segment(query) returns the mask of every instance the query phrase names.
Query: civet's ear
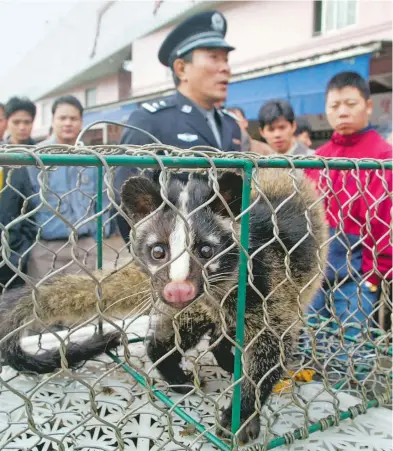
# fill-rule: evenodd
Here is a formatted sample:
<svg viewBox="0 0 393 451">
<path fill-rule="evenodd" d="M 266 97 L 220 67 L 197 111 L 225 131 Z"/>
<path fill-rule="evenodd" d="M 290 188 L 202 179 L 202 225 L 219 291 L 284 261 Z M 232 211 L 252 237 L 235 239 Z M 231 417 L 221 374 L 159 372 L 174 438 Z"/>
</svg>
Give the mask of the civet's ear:
<svg viewBox="0 0 393 451">
<path fill-rule="evenodd" d="M 242 190 L 243 180 L 241 176 L 236 174 L 232 172 L 226 172 L 218 179 L 219 187 L 220 187 L 219 191 L 234 216 L 236 216 L 241 213 L 242 195 Z M 224 215 L 228 215 L 228 212 L 221 199 L 217 196 L 214 200 L 209 206 L 215 213 L 219 213 Z"/>
<path fill-rule="evenodd" d="M 121 199 L 127 214 L 137 222 L 157 209 L 163 203 L 158 186 L 145 177 L 135 176 L 137 177 L 132 177 L 125 181 L 121 189 Z"/>
</svg>

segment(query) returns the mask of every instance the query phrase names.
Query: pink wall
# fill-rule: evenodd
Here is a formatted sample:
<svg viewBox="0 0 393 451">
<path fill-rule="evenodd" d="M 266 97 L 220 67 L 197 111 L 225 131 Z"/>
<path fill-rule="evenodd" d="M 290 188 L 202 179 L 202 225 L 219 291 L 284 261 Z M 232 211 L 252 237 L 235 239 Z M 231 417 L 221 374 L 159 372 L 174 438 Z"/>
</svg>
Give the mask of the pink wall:
<svg viewBox="0 0 393 451">
<path fill-rule="evenodd" d="M 133 68 L 132 91 L 135 96 L 143 95 L 150 92 L 164 89 L 173 85 L 172 81 L 171 72 L 165 67 L 158 62 L 158 51 L 162 42 L 173 27 L 166 27 L 158 31 L 133 42 Z M 149 59 L 145 55 L 150 55 Z"/>
<path fill-rule="evenodd" d="M 360 28 L 374 25 L 378 25 L 385 22 L 392 20 L 392 13 L 393 9 L 391 1 L 383 0 L 359 0 L 359 15 L 358 17 L 359 21 L 358 23 Z"/>
<path fill-rule="evenodd" d="M 226 2 L 218 7 L 226 16 L 228 23 L 227 40 L 237 48 L 230 56 L 231 67 L 234 74 L 283 61 L 283 59 L 300 57 L 339 48 L 350 44 L 357 44 L 362 37 L 363 42 L 391 36 L 392 4 L 386 0 L 358 1 L 358 24 L 339 31 L 330 32 L 323 36 L 313 37 L 313 0 L 265 0 L 263 1 L 242 1 Z M 133 95 L 142 95 L 163 89 L 172 89 L 173 85 L 170 73 L 157 61 L 157 53 L 160 45 L 166 35 L 174 26 L 170 26 L 137 40 L 133 44 Z M 145 56 L 151 54 L 151 59 Z"/>
<path fill-rule="evenodd" d="M 80 85 L 71 90 L 56 94 L 56 95 L 42 99 L 36 102 L 37 108 L 37 113 L 33 129 L 33 136 L 38 137 L 47 135 L 51 124 L 51 107 L 54 100 L 62 95 L 73 95 L 79 99 L 85 108 L 85 92 L 87 88 L 96 87 L 96 101 L 97 105 L 119 101 L 120 84 L 122 81 L 118 74 L 114 74 L 107 77 L 102 78 L 86 84 Z"/>
<path fill-rule="evenodd" d="M 114 74 L 112 75 L 100 80 L 97 86 L 97 105 L 112 102 L 118 100 L 119 90 L 119 74 Z"/>
<path fill-rule="evenodd" d="M 311 38 L 312 32 L 313 5 L 311 1 L 272 1 L 240 2 L 231 3 L 221 9 L 228 21 L 228 31 L 227 36 L 228 42 L 232 43 L 237 48 L 231 55 L 231 63 L 233 71 L 241 67 L 244 62 L 259 56 L 281 50 L 293 45 L 300 44 Z"/>
</svg>

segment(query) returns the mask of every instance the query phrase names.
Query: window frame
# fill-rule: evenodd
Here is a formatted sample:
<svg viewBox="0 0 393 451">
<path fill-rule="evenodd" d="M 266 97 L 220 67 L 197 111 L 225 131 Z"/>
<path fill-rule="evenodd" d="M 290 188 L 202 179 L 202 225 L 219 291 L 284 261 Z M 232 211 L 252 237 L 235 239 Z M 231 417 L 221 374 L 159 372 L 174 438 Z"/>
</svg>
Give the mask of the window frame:
<svg viewBox="0 0 393 451">
<path fill-rule="evenodd" d="M 97 88 L 96 86 L 92 86 L 90 87 L 85 89 L 85 104 L 86 108 L 97 106 Z M 90 92 L 94 92 L 94 102 L 93 104 L 88 101 L 89 97 L 89 93 L 92 93 Z"/>
<path fill-rule="evenodd" d="M 360 0 L 321 0 L 314 2 L 314 13 L 313 34 L 316 36 L 320 36 L 340 32 L 344 30 L 357 26 L 359 17 Z M 345 25 L 337 29 L 337 8 L 338 4 L 346 3 L 347 7 L 350 1 L 355 1 L 355 12 L 354 23 Z M 334 3 L 335 7 L 334 9 L 335 13 L 334 22 L 334 28 L 327 29 L 326 25 L 327 21 L 327 13 L 328 3 Z M 320 17 L 317 17 L 316 8 L 318 8 L 317 3 L 320 3 Z"/>
</svg>

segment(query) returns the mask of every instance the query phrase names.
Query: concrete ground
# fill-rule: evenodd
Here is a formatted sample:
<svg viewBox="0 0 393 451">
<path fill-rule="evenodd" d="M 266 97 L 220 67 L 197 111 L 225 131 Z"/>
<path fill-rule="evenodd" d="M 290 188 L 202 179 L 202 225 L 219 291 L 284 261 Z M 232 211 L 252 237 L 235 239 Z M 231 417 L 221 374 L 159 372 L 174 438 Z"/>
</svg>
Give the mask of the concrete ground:
<svg viewBox="0 0 393 451">
<path fill-rule="evenodd" d="M 117 267 L 121 266 L 128 261 L 132 257 L 125 245 L 124 241 L 120 235 L 114 235 L 108 239 L 104 239 L 103 252 L 103 269 L 114 269 Z"/>
</svg>

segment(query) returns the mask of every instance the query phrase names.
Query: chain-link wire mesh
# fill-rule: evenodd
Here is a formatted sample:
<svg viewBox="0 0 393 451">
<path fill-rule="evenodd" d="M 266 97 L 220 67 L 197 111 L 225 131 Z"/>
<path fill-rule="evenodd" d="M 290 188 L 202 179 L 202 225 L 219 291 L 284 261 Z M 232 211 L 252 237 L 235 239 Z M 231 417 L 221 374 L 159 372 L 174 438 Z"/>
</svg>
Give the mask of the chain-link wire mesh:
<svg viewBox="0 0 393 451">
<path fill-rule="evenodd" d="M 210 148 L 180 149 L 154 144 L 142 147 L 126 146 L 75 147 L 55 145 L 43 147 L 1 146 L 0 163 L 8 169 L 0 193 L 3 201 L 10 189 L 19 200 L 19 214 L 1 225 L 1 269 L 8 267 L 25 282 L 26 288 L 12 288 L 12 280 L 2 287 L 0 340 L 3 362 L 0 375 L 0 449 L 61 450 L 108 450 L 235 449 L 246 442 L 246 449 L 265 449 L 287 444 L 367 411 L 371 407 L 391 404 L 391 331 L 383 321 L 391 311 L 391 273 L 381 273 L 381 257 L 391 245 L 390 227 L 380 209 L 391 201 L 391 163 L 372 160 L 346 160 L 222 153 Z M 13 186 L 13 174 L 25 167 L 36 166 L 37 185 L 30 193 Z M 19 255 L 12 233 L 22 224 L 35 231 L 32 241 Z M 133 182 L 120 192 L 115 182 L 117 166 L 136 166 Z M 130 243 L 111 236 L 120 215 L 130 226 Z M 367 274 L 359 265 L 359 248 L 366 249 L 373 265 Z M 61 224 L 66 226 L 67 240 L 48 240 Z M 327 250 L 338 247 L 344 259 L 333 263 Z M 359 235 L 347 232 L 348 217 L 358 227 Z M 370 273 L 380 275 L 379 291 L 375 293 Z M 70 215 L 73 195 L 81 207 L 75 216 Z M 27 272 L 32 262 L 40 277 L 31 277 Z M 175 180 L 186 173 L 192 174 L 188 183 Z M 312 175 L 314 170 L 315 188 L 307 181 Z M 191 286 L 182 284 L 183 279 L 192 280 Z"/>
</svg>

